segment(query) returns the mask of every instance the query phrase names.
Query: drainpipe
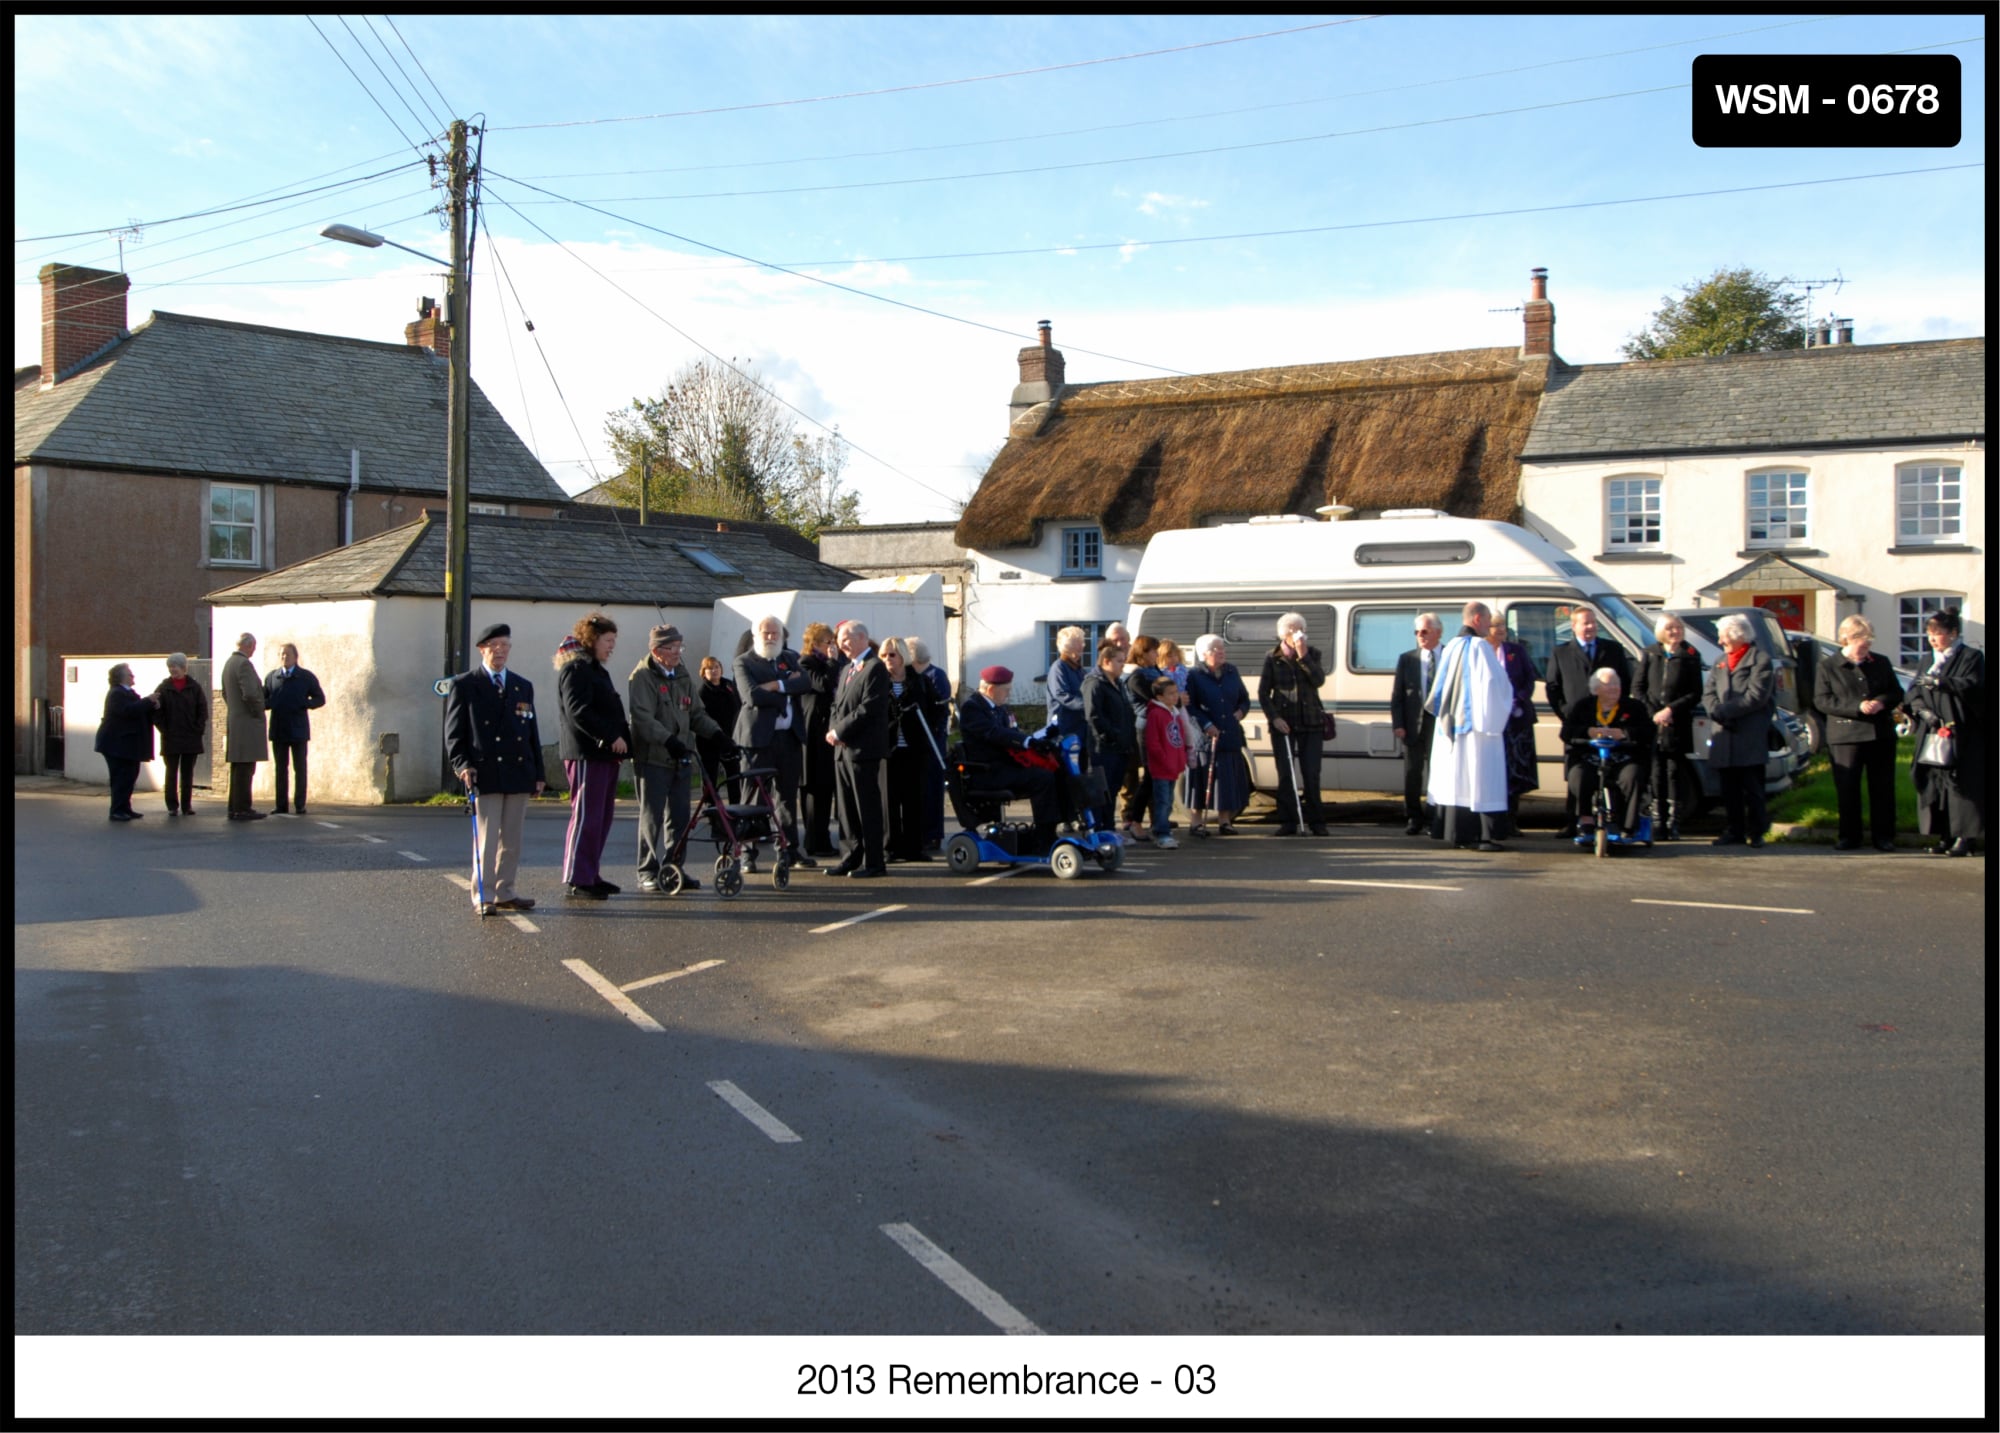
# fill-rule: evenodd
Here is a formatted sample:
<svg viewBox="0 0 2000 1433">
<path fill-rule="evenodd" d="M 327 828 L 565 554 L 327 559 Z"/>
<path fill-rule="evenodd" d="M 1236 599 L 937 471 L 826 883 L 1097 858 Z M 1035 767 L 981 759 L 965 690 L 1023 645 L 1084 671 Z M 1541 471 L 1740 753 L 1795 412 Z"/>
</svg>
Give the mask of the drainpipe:
<svg viewBox="0 0 2000 1433">
<path fill-rule="evenodd" d="M 358 449 L 350 449 L 350 480 L 345 494 L 342 545 L 350 545 L 353 541 L 353 523 L 354 507 L 360 480 L 360 454 Z"/>
</svg>

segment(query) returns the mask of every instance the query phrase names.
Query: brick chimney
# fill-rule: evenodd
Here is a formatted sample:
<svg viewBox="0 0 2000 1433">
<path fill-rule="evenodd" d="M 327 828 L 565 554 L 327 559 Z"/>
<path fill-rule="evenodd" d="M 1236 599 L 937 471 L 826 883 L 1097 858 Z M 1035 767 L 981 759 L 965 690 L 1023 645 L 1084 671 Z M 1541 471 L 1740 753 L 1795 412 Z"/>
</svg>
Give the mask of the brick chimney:
<svg viewBox="0 0 2000 1433">
<path fill-rule="evenodd" d="M 1040 344 L 1020 349 L 1017 355 L 1020 379 L 1010 399 L 1010 423 L 1036 406 L 1058 397 L 1065 382 L 1065 362 L 1063 353 L 1052 346 L 1052 324 L 1045 319 L 1038 322 Z"/>
<path fill-rule="evenodd" d="M 51 262 L 39 271 L 42 293 L 42 337 L 39 387 L 50 388 L 83 364 L 127 336 L 127 295 L 130 285 L 126 274 Z"/>
<path fill-rule="evenodd" d="M 428 348 L 440 357 L 448 358 L 450 347 L 450 325 L 445 320 L 442 309 L 433 298 L 426 296 L 420 300 L 419 319 L 405 326 L 406 343 L 410 346 L 418 346 Z"/>
<path fill-rule="evenodd" d="M 1531 295 L 1524 307 L 1524 337 L 1521 352 L 1523 358 L 1555 358 L 1553 338 L 1555 319 L 1554 305 L 1547 298 L 1547 269 L 1538 267 L 1531 270 Z"/>
</svg>

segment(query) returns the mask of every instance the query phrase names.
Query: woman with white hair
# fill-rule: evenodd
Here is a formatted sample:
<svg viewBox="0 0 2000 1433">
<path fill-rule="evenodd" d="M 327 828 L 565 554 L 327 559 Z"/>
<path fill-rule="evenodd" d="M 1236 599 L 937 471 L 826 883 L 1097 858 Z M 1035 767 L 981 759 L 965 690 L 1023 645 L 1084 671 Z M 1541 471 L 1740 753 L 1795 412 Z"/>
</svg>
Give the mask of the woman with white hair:
<svg viewBox="0 0 2000 1433">
<path fill-rule="evenodd" d="M 132 667 L 119 662 L 108 673 L 108 688 L 101 721 L 95 737 L 94 750 L 104 757 L 110 777 L 110 820 L 124 822 L 141 819 L 143 814 L 132 810 L 131 799 L 141 765 L 152 760 L 154 754 L 151 718 L 154 700 L 137 695 Z"/>
<path fill-rule="evenodd" d="M 1815 679 L 1814 704 L 1826 719 L 1826 740 L 1836 792 L 1838 814 L 1837 851 L 1859 849 L 1862 829 L 1862 785 L 1866 782 L 1872 844 L 1881 852 L 1893 851 L 1896 810 L 1894 710 L 1903 703 L 1903 688 L 1887 658 L 1872 652 L 1872 625 L 1864 618 L 1853 614 L 1839 624 L 1840 659 L 1820 661 Z"/>
<path fill-rule="evenodd" d="M 1686 640 L 1682 619 L 1666 613 L 1654 625 L 1655 641 L 1641 655 L 1632 693 L 1649 707 L 1657 736 L 1653 746 L 1652 796 L 1657 838 L 1678 840 L 1679 783 L 1687 778 L 1687 763 L 1693 748 L 1693 721 L 1704 689 L 1700 655 Z"/>
<path fill-rule="evenodd" d="M 1321 799 L 1320 781 L 1326 714 L 1319 690 L 1326 680 L 1320 651 L 1309 644 L 1304 616 L 1292 611 L 1276 619 L 1276 646 L 1266 655 L 1262 670 L 1258 703 L 1272 730 L 1279 780 L 1277 836 L 1300 835 L 1300 819 L 1315 837 L 1328 835 Z M 1299 776 L 1295 790 L 1294 765 Z"/>
<path fill-rule="evenodd" d="M 1731 613 L 1717 623 L 1717 638 L 1723 649 L 1723 658 L 1710 669 L 1705 688 L 1704 707 L 1714 724 L 1708 759 L 1717 776 L 1725 809 L 1725 829 L 1714 845 L 1763 847 L 1767 822 L 1764 788 L 1775 683 L 1774 669 L 1769 657 L 1756 645 L 1748 618 Z"/>
<path fill-rule="evenodd" d="M 159 749 L 165 763 L 164 797 L 169 817 L 195 814 L 192 799 L 194 766 L 205 748 L 211 715 L 208 697 L 189 675 L 189 658 L 180 652 L 167 657 L 168 676 L 152 692 L 153 724 L 160 729 Z"/>
<path fill-rule="evenodd" d="M 1249 784 L 1242 719 L 1250 705 L 1247 690 L 1236 667 L 1227 661 L 1227 644 L 1221 636 L 1207 633 L 1195 643 L 1196 666 L 1190 670 L 1187 683 L 1187 710 L 1204 735 L 1209 759 L 1204 768 L 1190 768 L 1205 773 L 1205 791 L 1196 797 L 1196 809 L 1213 809 L 1218 816 L 1217 834 L 1235 835 L 1234 817 L 1248 804 Z"/>
</svg>

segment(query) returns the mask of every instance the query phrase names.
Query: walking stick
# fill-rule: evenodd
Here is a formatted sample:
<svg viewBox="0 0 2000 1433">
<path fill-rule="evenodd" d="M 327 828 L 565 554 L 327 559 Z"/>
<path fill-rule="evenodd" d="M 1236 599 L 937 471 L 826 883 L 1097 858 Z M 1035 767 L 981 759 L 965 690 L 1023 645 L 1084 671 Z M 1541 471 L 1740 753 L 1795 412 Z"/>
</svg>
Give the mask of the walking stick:
<svg viewBox="0 0 2000 1433">
<path fill-rule="evenodd" d="M 1303 810 L 1302 787 L 1302 771 L 1297 756 L 1296 746 L 1287 733 L 1278 733 L 1279 738 L 1284 741 L 1287 759 L 1293 786 L 1298 830 L 1303 833 L 1306 829 L 1306 822 Z"/>
<path fill-rule="evenodd" d="M 472 824 L 472 850 L 473 884 L 476 906 L 483 908 L 484 904 L 481 853 L 476 808 L 476 788 L 469 780 L 467 786 L 468 806 Z"/>
</svg>

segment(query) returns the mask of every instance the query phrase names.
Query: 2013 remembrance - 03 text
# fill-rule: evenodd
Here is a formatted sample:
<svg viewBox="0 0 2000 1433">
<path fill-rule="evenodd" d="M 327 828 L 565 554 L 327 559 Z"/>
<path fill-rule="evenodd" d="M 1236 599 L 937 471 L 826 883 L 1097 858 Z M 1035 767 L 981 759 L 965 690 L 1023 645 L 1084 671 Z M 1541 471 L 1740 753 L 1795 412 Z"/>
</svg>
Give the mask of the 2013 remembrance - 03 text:
<svg viewBox="0 0 2000 1433">
<path fill-rule="evenodd" d="M 1206 1395 L 1216 1391 L 1215 1369 L 1209 1364 L 1176 1364 L 1170 1378 L 1144 1378 L 1135 1372 L 1107 1370 L 1043 1370 L 1032 1368 L 970 1371 L 918 1369 L 903 1363 L 890 1363 L 879 1383 L 874 1365 L 862 1364 L 805 1364 L 798 1366 L 798 1395 L 871 1395 L 880 1390 L 892 1395 L 939 1396 L 1079 1396 L 1134 1395 L 1143 1388 L 1171 1386 L 1176 1393 Z"/>
</svg>

